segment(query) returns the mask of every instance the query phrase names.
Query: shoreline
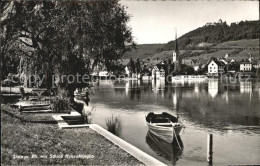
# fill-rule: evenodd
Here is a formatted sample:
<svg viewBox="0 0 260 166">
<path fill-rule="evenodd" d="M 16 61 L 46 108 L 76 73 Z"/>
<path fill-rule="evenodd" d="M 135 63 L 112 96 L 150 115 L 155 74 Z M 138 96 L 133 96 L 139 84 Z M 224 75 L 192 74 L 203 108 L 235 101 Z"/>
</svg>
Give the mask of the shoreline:
<svg viewBox="0 0 260 166">
<path fill-rule="evenodd" d="M 4 110 L 1 117 L 2 121 L 2 164 L 7 165 L 18 165 L 39 164 L 43 165 L 50 164 L 74 164 L 95 165 L 101 165 L 105 164 L 118 165 L 164 165 L 164 164 L 130 144 L 99 126 L 95 124 L 71 125 L 64 125 L 64 121 L 60 121 L 60 119 L 53 119 L 57 120 L 58 125 L 40 123 L 34 124 L 21 121 L 21 120 L 11 116 L 7 113 L 8 111 Z M 75 111 L 72 111 L 72 116 L 81 115 Z M 62 123 L 66 130 L 62 129 L 59 123 Z M 57 114 L 53 117 L 61 117 L 62 114 L 58 115 Z M 7 106 L 5 108 L 14 109 Z M 64 114 L 67 116 L 71 114 Z M 79 161 L 75 161 L 76 158 Z M 65 149 L 63 146 L 64 143 Z"/>
</svg>

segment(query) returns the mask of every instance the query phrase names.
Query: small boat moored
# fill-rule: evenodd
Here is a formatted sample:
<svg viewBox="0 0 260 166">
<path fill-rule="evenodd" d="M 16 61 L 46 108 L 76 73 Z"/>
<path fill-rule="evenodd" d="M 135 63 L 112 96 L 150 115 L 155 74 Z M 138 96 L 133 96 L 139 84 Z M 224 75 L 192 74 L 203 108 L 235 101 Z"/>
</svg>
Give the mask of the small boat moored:
<svg viewBox="0 0 260 166">
<path fill-rule="evenodd" d="M 172 143 L 175 137 L 176 138 L 178 136 L 183 126 L 180 122 L 179 124 L 178 118 L 172 115 L 165 112 L 164 112 L 161 114 L 155 114 L 152 112 L 150 112 L 146 117 L 146 119 L 147 125 L 150 131 L 155 135 L 167 142 Z"/>
</svg>

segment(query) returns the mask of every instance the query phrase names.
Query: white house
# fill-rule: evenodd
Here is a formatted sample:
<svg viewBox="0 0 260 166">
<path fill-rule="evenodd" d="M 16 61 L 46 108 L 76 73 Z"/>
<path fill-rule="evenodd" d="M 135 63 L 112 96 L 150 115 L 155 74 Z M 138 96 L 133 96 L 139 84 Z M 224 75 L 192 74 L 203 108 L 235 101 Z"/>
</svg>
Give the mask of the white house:
<svg viewBox="0 0 260 166">
<path fill-rule="evenodd" d="M 208 75 L 213 76 L 217 76 L 219 74 L 224 72 L 224 68 L 225 64 L 222 62 L 215 60 L 212 59 L 208 65 Z"/>
<path fill-rule="evenodd" d="M 160 79 L 165 79 L 165 71 L 162 67 L 160 70 Z"/>
<path fill-rule="evenodd" d="M 241 62 L 240 65 L 240 71 L 251 71 L 252 69 L 252 63 L 247 61 L 248 62 Z"/>
<path fill-rule="evenodd" d="M 160 77 L 160 71 L 158 67 L 156 66 L 154 66 L 152 70 L 152 79 L 159 79 Z"/>
<path fill-rule="evenodd" d="M 127 66 L 125 68 L 125 73 L 128 78 L 130 74 L 130 72 Z"/>
</svg>

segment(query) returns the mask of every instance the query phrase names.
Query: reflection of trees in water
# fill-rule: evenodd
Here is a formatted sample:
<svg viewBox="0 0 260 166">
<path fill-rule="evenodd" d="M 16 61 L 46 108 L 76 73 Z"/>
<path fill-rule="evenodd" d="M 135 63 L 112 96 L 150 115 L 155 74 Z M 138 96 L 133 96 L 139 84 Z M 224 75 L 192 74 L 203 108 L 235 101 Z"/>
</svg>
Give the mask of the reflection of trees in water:
<svg viewBox="0 0 260 166">
<path fill-rule="evenodd" d="M 127 84 L 126 88 L 127 88 L 126 90 L 127 94 L 126 92 L 127 96 L 129 94 L 130 96 L 131 101 L 132 100 L 136 99 L 140 100 L 141 96 L 141 92 L 142 88 L 140 85 L 140 80 L 136 81 L 134 81 L 130 80 Z M 130 94 L 128 93 L 130 92 Z"/>
<path fill-rule="evenodd" d="M 187 98 L 183 99 L 179 106 L 180 106 L 180 110 L 186 114 L 186 118 L 190 119 L 190 121 L 195 122 L 193 123 L 199 124 L 205 127 L 214 128 L 222 131 L 231 124 L 234 125 L 257 126 L 259 125 L 260 118 L 255 115 L 254 114 L 252 110 L 250 111 L 250 107 L 246 108 L 247 106 L 243 103 L 242 99 L 232 100 L 228 102 L 233 104 L 227 104 L 222 100 L 224 99 L 216 99 L 212 100 L 202 99 L 206 97 L 202 95 L 200 98 Z"/>
<path fill-rule="evenodd" d="M 246 127 L 247 126 L 259 126 L 260 117 L 256 113 L 256 109 L 257 103 L 251 101 L 250 97 L 240 93 L 240 87 L 231 85 L 231 86 L 227 85 L 219 88 L 219 96 L 213 99 L 208 97 L 207 93 L 200 92 L 199 96 L 189 95 L 189 92 L 185 89 L 178 87 L 173 89 L 172 96 L 173 107 L 173 111 L 185 113 L 181 116 L 183 116 L 190 121 L 200 125 L 204 127 L 214 128 L 221 131 L 230 128 L 230 125 L 244 125 L 245 127 L 240 126 L 241 129 Z M 233 129 L 238 127 L 232 126 Z M 240 97 L 236 97 L 239 95 Z"/>
<path fill-rule="evenodd" d="M 181 148 L 181 150 L 179 147 L 176 139 L 174 139 L 172 143 L 169 143 L 159 138 L 149 131 L 148 130 L 146 137 L 146 141 L 150 148 L 160 156 L 171 162 L 174 166 L 176 163 L 176 161 L 178 161 L 180 156 L 182 155 L 183 149 L 184 146 L 180 136 L 177 136 L 177 138 L 180 144 Z"/>
<path fill-rule="evenodd" d="M 131 100 L 136 99 L 140 100 L 141 96 L 141 89 L 139 88 L 131 88 L 130 91 L 130 98 Z"/>
</svg>

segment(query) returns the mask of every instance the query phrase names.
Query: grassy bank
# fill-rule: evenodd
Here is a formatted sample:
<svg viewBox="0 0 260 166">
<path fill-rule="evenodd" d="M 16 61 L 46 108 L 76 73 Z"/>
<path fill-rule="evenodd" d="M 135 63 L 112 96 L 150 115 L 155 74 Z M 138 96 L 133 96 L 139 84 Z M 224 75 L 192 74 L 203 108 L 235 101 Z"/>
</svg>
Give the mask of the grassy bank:
<svg viewBox="0 0 260 166">
<path fill-rule="evenodd" d="M 94 131 L 90 129 L 83 128 L 79 129 L 71 129 L 61 130 L 55 125 L 24 123 L 17 119 L 10 116 L 4 112 L 2 112 L 1 120 L 2 126 L 2 143 L 1 147 L 2 155 L 2 165 L 51 165 L 57 164 L 76 165 L 140 165 L 141 163 L 133 157 Z M 51 158 L 53 154 L 57 158 Z M 33 155 L 37 156 L 37 158 L 32 158 Z M 3 109 L 7 109 L 6 107 L 2 107 Z"/>
<path fill-rule="evenodd" d="M 6 112 L 11 115 L 11 116 L 16 117 L 22 120 L 23 121 L 40 122 L 53 122 L 53 124 L 55 124 L 55 120 L 52 117 L 52 115 L 55 113 L 21 113 L 18 108 L 12 107 L 14 108 L 10 107 L 7 103 L 7 105 L 2 105 L 1 108 L 3 111 L 1 112 Z"/>
</svg>

